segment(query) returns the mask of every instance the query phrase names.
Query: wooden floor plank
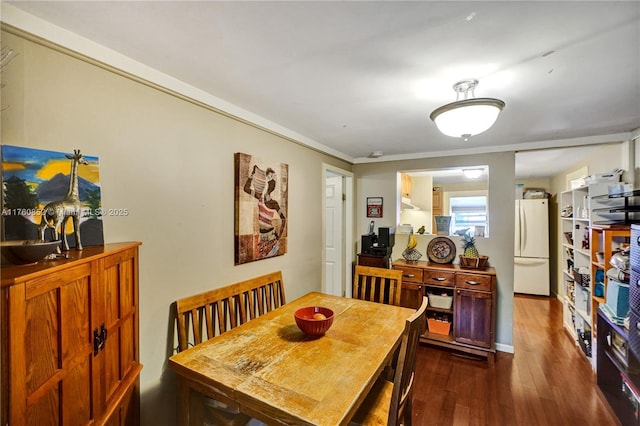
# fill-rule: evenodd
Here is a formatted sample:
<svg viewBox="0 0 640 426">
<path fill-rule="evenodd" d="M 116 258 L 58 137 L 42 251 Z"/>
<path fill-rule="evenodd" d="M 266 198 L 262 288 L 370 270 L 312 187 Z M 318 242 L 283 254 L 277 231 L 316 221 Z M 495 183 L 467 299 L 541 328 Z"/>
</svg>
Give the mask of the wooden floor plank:
<svg viewBox="0 0 640 426">
<path fill-rule="evenodd" d="M 484 425 L 547 425 L 551 426 L 598 425 L 620 425 L 603 398 L 599 394 L 594 373 L 580 349 L 562 328 L 562 303 L 554 298 L 523 296 L 514 297 L 514 321 L 513 342 L 515 354 L 498 353 L 495 364 L 461 358 L 443 349 L 422 345 L 418 348 L 413 410 L 414 426 L 451 425 L 469 426 Z"/>
</svg>

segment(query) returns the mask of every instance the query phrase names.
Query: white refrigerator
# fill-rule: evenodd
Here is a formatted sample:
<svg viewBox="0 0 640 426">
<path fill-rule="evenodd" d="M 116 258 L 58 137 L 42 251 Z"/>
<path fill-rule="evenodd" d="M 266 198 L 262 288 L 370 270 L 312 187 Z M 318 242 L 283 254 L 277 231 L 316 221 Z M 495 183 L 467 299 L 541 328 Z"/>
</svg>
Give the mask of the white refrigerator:
<svg viewBox="0 0 640 426">
<path fill-rule="evenodd" d="M 522 199 L 516 200 L 515 211 L 514 293 L 550 296 L 549 252 L 549 215 L 547 199 Z"/>
</svg>

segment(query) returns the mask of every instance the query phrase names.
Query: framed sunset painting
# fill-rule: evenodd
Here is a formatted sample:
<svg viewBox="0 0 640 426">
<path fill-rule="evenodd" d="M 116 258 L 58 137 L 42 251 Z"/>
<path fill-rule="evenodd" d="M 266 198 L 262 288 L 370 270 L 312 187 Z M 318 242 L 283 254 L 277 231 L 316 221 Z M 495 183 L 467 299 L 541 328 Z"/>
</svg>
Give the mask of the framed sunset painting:
<svg viewBox="0 0 640 426">
<path fill-rule="evenodd" d="M 43 222 L 43 213 L 51 203 L 64 200 L 76 187 L 81 206 L 80 223 L 80 237 L 83 246 L 104 245 L 99 166 L 98 157 L 82 154 L 82 162 L 77 164 L 73 173 L 72 153 L 59 152 L 6 145 L 1 145 L 3 191 L 2 198 L 2 240 L 38 239 L 40 235 L 40 226 Z M 66 235 L 70 248 L 76 246 L 72 220 L 68 219 Z M 49 228 L 45 228 L 45 239 L 53 240 L 53 231 Z"/>
</svg>

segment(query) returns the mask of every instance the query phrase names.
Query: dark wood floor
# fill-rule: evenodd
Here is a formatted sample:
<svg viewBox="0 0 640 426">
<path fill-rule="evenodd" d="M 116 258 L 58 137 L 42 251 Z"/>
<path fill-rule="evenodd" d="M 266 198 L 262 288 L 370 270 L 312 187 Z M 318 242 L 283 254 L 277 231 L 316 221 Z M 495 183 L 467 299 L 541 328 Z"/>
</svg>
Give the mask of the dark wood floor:
<svg viewBox="0 0 640 426">
<path fill-rule="evenodd" d="M 515 354 L 498 353 L 495 364 L 491 365 L 485 361 L 463 359 L 441 349 L 420 345 L 417 356 L 416 379 L 413 400 L 413 426 L 440 425 L 505 425 L 558 426 L 619 425 L 618 421 L 598 392 L 595 377 L 587 360 L 562 328 L 562 304 L 555 298 L 516 296 L 514 302 L 514 342 Z"/>
</svg>

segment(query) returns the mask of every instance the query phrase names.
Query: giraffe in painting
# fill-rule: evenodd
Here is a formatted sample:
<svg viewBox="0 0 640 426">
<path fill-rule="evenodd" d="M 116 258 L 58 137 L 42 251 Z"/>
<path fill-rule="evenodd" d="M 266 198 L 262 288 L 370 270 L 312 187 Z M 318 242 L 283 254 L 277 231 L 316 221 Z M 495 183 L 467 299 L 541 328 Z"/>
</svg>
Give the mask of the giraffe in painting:
<svg viewBox="0 0 640 426">
<path fill-rule="evenodd" d="M 79 150 L 74 150 L 74 155 L 65 155 L 71 162 L 71 170 L 69 182 L 69 187 L 66 196 L 61 200 L 54 201 L 47 204 L 44 208 L 42 212 L 41 222 L 39 226 L 40 239 L 44 241 L 44 235 L 47 228 L 52 229 L 54 240 L 58 240 L 61 235 L 63 246 L 63 250 L 68 251 L 69 247 L 66 235 L 66 225 L 69 218 L 72 218 L 77 250 L 82 250 L 82 246 L 79 227 L 82 207 L 79 197 L 78 180 L 78 164 L 86 165 L 90 163 L 83 157 Z"/>
</svg>

